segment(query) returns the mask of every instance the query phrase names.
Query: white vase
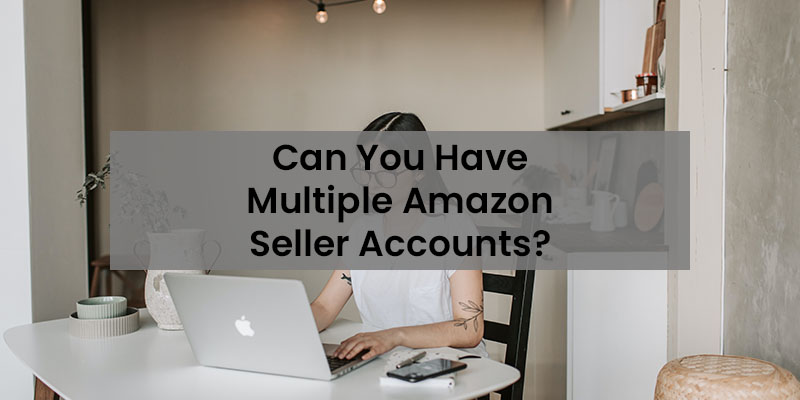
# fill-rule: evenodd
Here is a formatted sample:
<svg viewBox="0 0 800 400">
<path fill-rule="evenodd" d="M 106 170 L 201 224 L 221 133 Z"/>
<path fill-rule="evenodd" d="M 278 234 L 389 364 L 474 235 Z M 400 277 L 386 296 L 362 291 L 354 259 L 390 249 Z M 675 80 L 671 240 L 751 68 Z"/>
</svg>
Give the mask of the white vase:
<svg viewBox="0 0 800 400">
<path fill-rule="evenodd" d="M 205 270 L 155 270 L 151 269 L 147 271 L 145 286 L 145 303 L 149 313 L 156 322 L 159 328 L 165 330 L 182 330 L 183 326 L 178 315 L 169 292 L 169 290 L 163 277 L 164 273 L 205 274 Z"/>
<path fill-rule="evenodd" d="M 219 247 L 219 251 L 215 259 L 208 268 L 212 267 L 221 254 L 221 247 L 217 241 L 204 242 L 205 231 L 200 229 L 182 229 L 164 233 L 147 233 L 150 250 L 150 258 L 145 285 L 145 303 L 150 314 L 157 323 L 159 328 L 166 330 L 181 330 L 183 327 L 164 279 L 164 273 L 203 274 L 208 272 L 203 256 L 203 249 L 207 243 L 214 243 Z"/>
</svg>

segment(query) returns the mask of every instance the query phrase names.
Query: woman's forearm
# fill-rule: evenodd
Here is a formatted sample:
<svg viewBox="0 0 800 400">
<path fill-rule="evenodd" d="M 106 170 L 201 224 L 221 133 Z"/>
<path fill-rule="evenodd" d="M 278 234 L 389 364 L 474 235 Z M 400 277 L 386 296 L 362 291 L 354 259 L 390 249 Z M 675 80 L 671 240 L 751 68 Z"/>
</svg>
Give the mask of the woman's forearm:
<svg viewBox="0 0 800 400">
<path fill-rule="evenodd" d="M 399 328 L 400 344 L 410 348 L 442 347 L 446 346 L 467 348 L 477 346 L 484 335 L 482 271 L 478 270 L 462 270 L 454 273 L 450 278 L 454 317 L 453 320 L 423 325 Z M 480 259 L 471 259 L 466 261 L 467 265 L 476 265 L 480 264 Z"/>
<path fill-rule="evenodd" d="M 462 321 L 453 320 L 423 325 L 394 328 L 396 331 L 398 345 L 414 348 L 451 347 L 469 348 L 477 346 L 480 342 L 483 336 L 483 323 L 474 324 L 470 323 L 465 325 Z"/>
<path fill-rule="evenodd" d="M 311 303 L 312 314 L 315 320 L 318 331 L 322 331 L 331 325 L 352 294 L 352 289 L 349 278 L 350 274 L 349 270 L 335 270 L 332 274 L 319 296 Z"/>
<path fill-rule="evenodd" d="M 313 316 L 315 320 L 318 331 L 321 331 L 329 327 L 336 317 L 335 313 L 331 311 L 319 302 L 315 301 L 311 303 L 311 308 Z"/>
</svg>

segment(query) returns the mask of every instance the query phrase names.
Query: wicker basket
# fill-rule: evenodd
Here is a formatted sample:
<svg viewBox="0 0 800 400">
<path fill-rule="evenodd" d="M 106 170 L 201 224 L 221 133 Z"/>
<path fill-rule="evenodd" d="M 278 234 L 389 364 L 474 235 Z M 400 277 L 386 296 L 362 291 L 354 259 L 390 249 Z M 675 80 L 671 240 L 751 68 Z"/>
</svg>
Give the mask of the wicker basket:
<svg viewBox="0 0 800 400">
<path fill-rule="evenodd" d="M 739 399 L 788 400 L 800 400 L 800 384 L 790 372 L 769 362 L 741 356 L 696 355 L 673 360 L 666 364 L 659 373 L 655 391 L 655 400 L 734 400 Z"/>
</svg>

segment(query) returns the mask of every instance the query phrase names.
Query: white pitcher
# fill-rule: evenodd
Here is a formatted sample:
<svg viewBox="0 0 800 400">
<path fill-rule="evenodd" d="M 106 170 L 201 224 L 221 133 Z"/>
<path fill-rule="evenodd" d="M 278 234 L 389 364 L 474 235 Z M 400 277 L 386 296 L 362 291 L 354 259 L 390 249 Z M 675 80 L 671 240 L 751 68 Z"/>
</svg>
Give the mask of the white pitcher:
<svg viewBox="0 0 800 400">
<path fill-rule="evenodd" d="M 594 200 L 593 213 L 592 221 L 589 228 L 593 231 L 602 232 L 614 231 L 615 227 L 613 217 L 616 208 L 619 201 L 619 196 L 609 192 L 596 190 L 592 192 Z"/>
<path fill-rule="evenodd" d="M 139 242 L 134 247 L 134 252 L 144 266 L 143 261 L 136 252 L 137 245 L 142 243 L 149 242 L 150 252 L 150 260 L 145 283 L 145 302 L 149 313 L 157 323 L 159 328 L 166 330 L 182 330 L 183 326 L 179 318 L 165 281 L 163 277 L 164 273 L 204 274 L 215 264 L 221 253 L 221 245 L 215 241 L 204 242 L 205 229 L 180 229 L 162 233 L 147 233 L 148 240 Z M 207 267 L 203 257 L 203 249 L 209 242 L 218 245 L 218 253 L 213 262 Z"/>
</svg>

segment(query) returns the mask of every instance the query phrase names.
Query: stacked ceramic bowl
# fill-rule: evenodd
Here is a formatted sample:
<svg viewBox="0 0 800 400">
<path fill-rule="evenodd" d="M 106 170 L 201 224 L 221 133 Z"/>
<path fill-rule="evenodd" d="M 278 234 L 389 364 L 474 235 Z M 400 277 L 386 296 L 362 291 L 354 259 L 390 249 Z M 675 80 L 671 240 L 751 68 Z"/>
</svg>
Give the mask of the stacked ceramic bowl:
<svg viewBox="0 0 800 400">
<path fill-rule="evenodd" d="M 102 296 L 85 299 L 77 302 L 77 311 L 70 316 L 69 330 L 71 335 L 81 338 L 92 339 L 119 336 L 134 332 L 139 329 L 139 309 L 127 307 L 127 298 L 119 296 Z"/>
</svg>

